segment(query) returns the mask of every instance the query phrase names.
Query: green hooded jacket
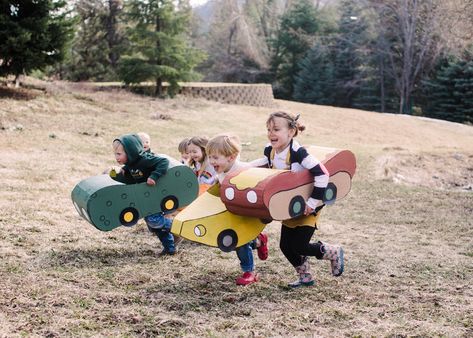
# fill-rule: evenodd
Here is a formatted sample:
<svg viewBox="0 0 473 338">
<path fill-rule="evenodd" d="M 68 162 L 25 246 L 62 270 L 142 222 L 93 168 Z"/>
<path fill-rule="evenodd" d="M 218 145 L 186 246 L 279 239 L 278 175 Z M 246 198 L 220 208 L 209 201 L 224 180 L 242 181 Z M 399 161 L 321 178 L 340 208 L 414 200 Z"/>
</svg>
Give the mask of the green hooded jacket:
<svg viewBox="0 0 473 338">
<path fill-rule="evenodd" d="M 114 142 L 118 140 L 122 144 L 128 159 L 123 168 L 123 172 L 118 174 L 114 179 L 120 182 L 127 184 L 139 183 L 146 182 L 149 177 L 156 181 L 160 177 L 164 175 L 169 167 L 169 163 L 168 159 L 144 151 L 142 143 L 138 135 L 134 134 L 125 134 L 114 140 Z"/>
</svg>

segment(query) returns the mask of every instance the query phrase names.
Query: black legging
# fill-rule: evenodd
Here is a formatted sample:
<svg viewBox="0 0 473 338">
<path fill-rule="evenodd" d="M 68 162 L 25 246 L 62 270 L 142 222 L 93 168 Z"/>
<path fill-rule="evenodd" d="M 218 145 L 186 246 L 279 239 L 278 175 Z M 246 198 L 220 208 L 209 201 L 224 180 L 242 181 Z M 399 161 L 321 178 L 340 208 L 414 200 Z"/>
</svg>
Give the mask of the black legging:
<svg viewBox="0 0 473 338">
<path fill-rule="evenodd" d="M 311 238 L 315 230 L 315 227 L 309 226 L 299 226 L 292 228 L 282 225 L 281 229 L 280 248 L 283 253 L 290 263 L 295 267 L 302 265 L 303 261 L 303 256 L 314 256 L 318 259 L 322 259 L 323 255 L 321 242 L 314 243 L 310 243 Z"/>
</svg>

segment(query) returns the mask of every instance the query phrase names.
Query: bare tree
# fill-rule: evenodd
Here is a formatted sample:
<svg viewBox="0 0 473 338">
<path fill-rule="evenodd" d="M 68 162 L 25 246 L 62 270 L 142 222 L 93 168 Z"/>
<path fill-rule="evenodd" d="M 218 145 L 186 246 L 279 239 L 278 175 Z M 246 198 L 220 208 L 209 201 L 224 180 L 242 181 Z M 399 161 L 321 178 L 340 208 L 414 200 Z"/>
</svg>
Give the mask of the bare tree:
<svg viewBox="0 0 473 338">
<path fill-rule="evenodd" d="M 215 2 L 215 9 L 210 28 L 209 38 L 210 42 L 208 49 L 213 61 L 212 74 L 218 76 L 212 80 L 220 80 L 218 79 L 237 81 L 246 79 L 238 79 L 233 77 L 244 77 L 244 73 L 250 70 L 244 65 L 250 63 L 254 65 L 254 68 L 264 69 L 268 68 L 269 60 L 269 52 L 268 43 L 265 37 L 270 35 L 270 20 L 268 8 L 263 5 L 267 0 L 254 2 L 250 1 L 244 2 L 237 0 L 220 0 Z M 249 5 L 260 16 L 256 21 L 246 13 Z"/>
<path fill-rule="evenodd" d="M 445 50 L 450 54 L 458 55 L 469 45 L 473 42 L 473 0 L 447 0 L 442 3 L 445 15 L 444 14 L 441 29 L 442 27 L 441 36 L 445 46 Z"/>
<path fill-rule="evenodd" d="M 388 76 L 394 80 L 395 88 L 399 98 L 399 113 L 411 113 L 412 95 L 423 72 L 432 67 L 442 47 L 438 33 L 440 31 L 439 26 L 443 22 L 442 18 L 444 14 L 441 0 L 388 0 L 386 1 L 372 1 L 378 14 L 380 35 L 383 41 L 379 44 L 383 49 L 379 51 L 387 61 L 385 67 Z"/>
</svg>

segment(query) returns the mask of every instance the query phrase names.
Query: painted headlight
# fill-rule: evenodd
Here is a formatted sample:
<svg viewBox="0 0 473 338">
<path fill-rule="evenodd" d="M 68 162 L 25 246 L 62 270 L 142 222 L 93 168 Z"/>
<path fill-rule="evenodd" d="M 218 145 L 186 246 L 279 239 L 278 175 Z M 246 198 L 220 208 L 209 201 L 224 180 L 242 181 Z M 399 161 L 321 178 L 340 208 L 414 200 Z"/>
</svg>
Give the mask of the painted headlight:
<svg viewBox="0 0 473 338">
<path fill-rule="evenodd" d="M 251 190 L 249 192 L 248 190 L 247 197 L 246 195 L 248 202 L 249 202 L 253 204 L 257 202 L 257 195 L 255 191 Z"/>
<path fill-rule="evenodd" d="M 206 228 L 201 224 L 197 224 L 194 229 L 194 233 L 197 237 L 201 237 L 205 235 L 206 233 Z"/>
<path fill-rule="evenodd" d="M 233 188 L 229 187 L 225 189 L 225 197 L 229 200 L 233 200 L 235 196 L 235 192 Z"/>
</svg>

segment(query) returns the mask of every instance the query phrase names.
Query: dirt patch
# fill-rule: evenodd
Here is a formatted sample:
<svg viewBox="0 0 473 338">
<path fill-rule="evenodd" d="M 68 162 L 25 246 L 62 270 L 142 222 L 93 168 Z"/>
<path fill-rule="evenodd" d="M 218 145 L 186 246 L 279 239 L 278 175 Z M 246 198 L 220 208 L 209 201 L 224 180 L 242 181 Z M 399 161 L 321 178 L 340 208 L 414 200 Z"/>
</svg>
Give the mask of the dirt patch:
<svg viewBox="0 0 473 338">
<path fill-rule="evenodd" d="M 43 93 L 40 90 L 24 88 L 17 88 L 2 86 L 0 84 L 0 99 L 5 98 L 10 98 L 16 100 L 32 100 L 34 99 L 39 95 Z"/>
<path fill-rule="evenodd" d="M 397 147 L 395 148 L 387 148 L 383 149 L 392 153 L 378 158 L 377 163 L 376 177 L 379 179 L 384 179 L 393 181 L 397 183 L 427 187 L 436 189 L 469 191 L 473 191 L 473 153 L 458 152 L 445 154 L 423 153 L 417 153 L 415 154 L 401 148 Z"/>
</svg>

